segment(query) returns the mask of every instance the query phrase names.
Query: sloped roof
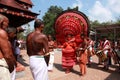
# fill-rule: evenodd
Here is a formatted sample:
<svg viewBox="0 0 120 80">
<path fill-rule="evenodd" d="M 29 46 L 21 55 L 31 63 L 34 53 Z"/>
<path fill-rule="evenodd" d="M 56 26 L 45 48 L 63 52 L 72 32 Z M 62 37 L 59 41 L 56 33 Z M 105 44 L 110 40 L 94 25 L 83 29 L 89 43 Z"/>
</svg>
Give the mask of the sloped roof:
<svg viewBox="0 0 120 80">
<path fill-rule="evenodd" d="M 120 39 L 120 24 L 111 24 L 113 25 L 109 25 L 99 26 L 95 27 L 95 31 L 97 36 L 95 37 L 101 38 L 102 36 L 106 36 L 110 39 L 115 39 L 113 40 Z"/>
<path fill-rule="evenodd" d="M 27 11 L 29 10 L 25 8 L 24 8 L 18 3 L 14 0 L 0 0 L 0 4 L 10 7 L 22 10 Z"/>
<path fill-rule="evenodd" d="M 119 33 L 120 31 L 120 24 L 110 24 L 112 25 L 107 25 L 95 27 L 95 30 L 100 33 L 113 33 L 115 29 L 116 33 Z"/>
<path fill-rule="evenodd" d="M 0 14 L 2 14 L 8 17 L 10 22 L 10 26 L 17 27 L 18 27 L 29 22 L 33 20 L 38 16 L 36 15 L 40 15 L 31 11 L 26 8 L 23 7 L 20 3 L 15 0 L 0 0 Z"/>
<path fill-rule="evenodd" d="M 32 0 L 18 0 L 20 1 L 30 5 L 32 5 L 34 4 L 30 1 Z"/>
</svg>

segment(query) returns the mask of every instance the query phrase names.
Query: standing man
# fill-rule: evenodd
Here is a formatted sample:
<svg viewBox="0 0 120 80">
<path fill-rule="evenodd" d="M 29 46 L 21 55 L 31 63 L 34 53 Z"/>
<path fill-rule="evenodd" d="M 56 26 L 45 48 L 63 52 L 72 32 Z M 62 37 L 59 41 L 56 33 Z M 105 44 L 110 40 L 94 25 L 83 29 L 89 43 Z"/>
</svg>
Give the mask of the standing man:
<svg viewBox="0 0 120 80">
<path fill-rule="evenodd" d="M 101 37 L 99 40 L 98 38 L 98 48 L 97 46 L 98 50 L 98 51 L 102 51 L 103 47 L 103 43 L 104 43 Z M 101 65 L 102 63 L 102 59 L 99 55 L 98 57 L 98 64 Z"/>
<path fill-rule="evenodd" d="M 51 35 L 48 35 L 48 39 L 49 51 L 50 54 L 49 58 L 48 67 L 48 71 L 52 72 L 53 68 L 54 60 L 54 54 L 55 42 L 53 40 Z"/>
<path fill-rule="evenodd" d="M 47 36 L 42 33 L 43 28 L 44 26 L 43 22 L 39 19 L 36 19 L 34 25 L 35 31 L 34 31 L 29 34 L 28 34 L 26 42 L 27 44 L 27 54 L 29 55 L 30 59 L 30 68 L 32 72 L 34 80 L 48 80 L 48 72 L 46 63 L 44 59 L 44 56 L 47 55 L 48 51 L 48 41 Z"/>
<path fill-rule="evenodd" d="M 92 61 L 92 56 L 95 54 L 94 47 L 95 42 L 90 38 L 88 38 L 88 40 L 87 50 L 88 54 L 88 65 L 90 68 Z"/>
<path fill-rule="evenodd" d="M 108 70 L 109 66 L 109 59 L 110 61 L 109 57 L 110 59 L 110 54 L 111 46 L 110 42 L 106 37 L 105 35 L 104 37 L 103 50 L 103 52 L 105 56 L 103 56 L 107 59 L 104 60 L 104 67 L 102 67 L 106 70 Z"/>
<path fill-rule="evenodd" d="M 1 14 L 0 15 L 0 72 L 1 70 L 0 75 L 0 80 L 11 80 L 11 78 L 10 73 L 13 72 L 15 64 L 16 64 L 16 61 L 13 55 L 12 47 L 10 41 L 9 41 L 7 32 L 5 30 L 7 29 L 9 22 L 8 18 L 4 16 Z"/>
<path fill-rule="evenodd" d="M 17 62 L 17 58 L 15 52 L 16 51 L 15 48 L 16 47 L 15 42 L 16 37 L 17 39 L 16 32 L 16 28 L 12 27 L 8 27 L 7 30 L 8 35 L 9 39 L 9 40 L 11 43 L 12 48 L 14 57 L 16 60 Z M 18 65 L 14 65 L 14 71 L 11 73 L 11 80 L 15 80 L 16 70 L 15 66 L 16 67 Z"/>
<path fill-rule="evenodd" d="M 83 41 L 84 42 L 80 43 L 79 47 L 78 51 L 79 49 L 79 56 L 78 60 L 81 74 L 83 77 L 86 73 L 86 70 L 87 66 L 86 65 L 88 61 L 87 54 L 87 48 L 88 42 L 86 36 L 83 34 L 81 34 L 81 38 Z"/>
</svg>

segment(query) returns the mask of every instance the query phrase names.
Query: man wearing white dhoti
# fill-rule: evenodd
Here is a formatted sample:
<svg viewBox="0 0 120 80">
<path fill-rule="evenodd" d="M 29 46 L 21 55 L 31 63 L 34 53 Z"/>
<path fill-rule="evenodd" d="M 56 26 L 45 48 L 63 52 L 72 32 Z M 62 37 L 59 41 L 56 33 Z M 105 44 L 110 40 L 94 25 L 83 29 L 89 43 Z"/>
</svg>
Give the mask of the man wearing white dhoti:
<svg viewBox="0 0 120 80">
<path fill-rule="evenodd" d="M 16 64 L 16 61 L 13 55 L 12 45 L 11 44 L 9 40 L 9 36 L 7 32 L 9 21 L 9 19 L 5 16 L 1 14 L 0 15 L 0 80 L 11 80 L 11 78 L 10 73 L 13 72 L 15 64 Z"/>
<path fill-rule="evenodd" d="M 54 48 L 55 48 L 55 42 L 53 40 L 51 35 L 48 35 L 48 46 L 49 46 L 49 53 L 51 54 L 49 55 L 49 59 L 47 64 L 48 64 L 48 71 L 52 72 L 53 69 L 53 64 L 54 64 Z M 46 60 L 47 60 L 47 59 Z M 47 61 L 46 61 L 47 62 Z"/>
<path fill-rule="evenodd" d="M 36 56 L 30 56 L 30 67 L 32 74 L 34 78 L 34 80 L 48 80 L 48 75 L 47 66 L 44 59 L 44 56 L 40 56 L 36 55 L 38 56 L 34 55 Z"/>
<path fill-rule="evenodd" d="M 0 61 L 0 72 L 1 70 L 0 75 L 0 80 L 11 80 L 10 72 L 9 71 L 8 66 L 4 58 L 1 58 Z"/>
<path fill-rule="evenodd" d="M 48 71 L 51 71 L 52 73 L 54 61 L 54 51 L 51 52 L 48 53 L 50 53 L 50 57 L 48 65 Z"/>
<path fill-rule="evenodd" d="M 29 55 L 30 59 L 30 67 L 34 80 L 49 80 L 48 77 L 48 73 L 47 66 L 44 59 L 44 56 L 47 55 L 48 51 L 49 51 L 48 48 L 48 41 L 47 36 L 42 33 L 43 28 L 44 26 L 43 22 L 39 19 L 36 19 L 34 25 L 35 31 L 31 32 L 27 37 L 26 41 L 27 45 L 27 54 Z"/>
</svg>

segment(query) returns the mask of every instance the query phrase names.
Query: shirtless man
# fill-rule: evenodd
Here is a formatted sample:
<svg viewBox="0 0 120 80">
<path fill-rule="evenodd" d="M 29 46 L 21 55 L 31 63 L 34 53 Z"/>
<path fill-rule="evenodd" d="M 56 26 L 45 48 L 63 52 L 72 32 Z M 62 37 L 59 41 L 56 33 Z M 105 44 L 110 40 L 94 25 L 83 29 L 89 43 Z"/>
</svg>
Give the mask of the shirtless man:
<svg viewBox="0 0 120 80">
<path fill-rule="evenodd" d="M 50 35 L 48 35 L 48 40 L 49 50 L 50 56 L 49 56 L 48 69 L 49 72 L 52 72 L 54 60 L 54 48 L 56 47 L 55 43 L 52 39 L 52 36 Z"/>
<path fill-rule="evenodd" d="M 14 67 L 16 63 L 16 61 L 13 55 L 12 48 L 10 41 L 8 39 L 8 35 L 6 31 L 5 30 L 7 29 L 9 22 L 8 18 L 4 16 L 1 14 L 0 15 L 0 72 L 1 70 L 0 75 L 0 80 L 11 80 L 10 74 L 14 69 Z"/>
<path fill-rule="evenodd" d="M 32 72 L 34 79 L 35 80 L 48 80 L 48 72 L 46 63 L 44 59 L 44 56 L 47 55 L 48 51 L 49 53 L 48 46 L 48 41 L 47 36 L 42 33 L 43 28 L 44 26 L 43 22 L 39 19 L 36 19 L 34 25 L 35 31 L 31 32 L 27 37 L 27 42 L 26 40 L 27 46 L 27 54 L 29 55 L 30 59 L 30 68 Z"/>
<path fill-rule="evenodd" d="M 78 57 L 79 61 L 78 60 L 79 64 L 80 70 L 82 76 L 84 76 L 85 75 L 87 71 L 86 72 L 87 68 L 86 65 L 88 61 L 87 56 L 87 47 L 88 43 L 87 38 L 84 34 L 81 34 L 81 38 L 83 41 L 79 46 L 79 50 L 78 48 L 79 52 L 79 59 Z"/>
</svg>

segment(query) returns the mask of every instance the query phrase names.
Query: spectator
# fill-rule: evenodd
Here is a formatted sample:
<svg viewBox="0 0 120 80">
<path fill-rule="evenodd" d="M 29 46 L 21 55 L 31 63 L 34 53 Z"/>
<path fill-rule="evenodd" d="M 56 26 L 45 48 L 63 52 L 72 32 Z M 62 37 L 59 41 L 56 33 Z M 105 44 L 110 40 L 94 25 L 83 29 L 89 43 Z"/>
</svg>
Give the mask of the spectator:
<svg viewBox="0 0 120 80">
<path fill-rule="evenodd" d="M 28 34 L 26 42 L 27 46 L 27 54 L 29 55 L 30 59 L 29 58 L 30 62 L 30 67 L 34 80 L 48 80 L 48 72 L 46 63 L 44 59 L 44 56 L 48 54 L 46 53 L 50 54 L 47 52 L 49 51 L 48 46 L 48 41 L 47 36 L 42 33 L 43 28 L 44 26 L 43 22 L 39 19 L 36 19 L 34 25 L 35 31 L 34 31 L 29 34 Z"/>
</svg>

